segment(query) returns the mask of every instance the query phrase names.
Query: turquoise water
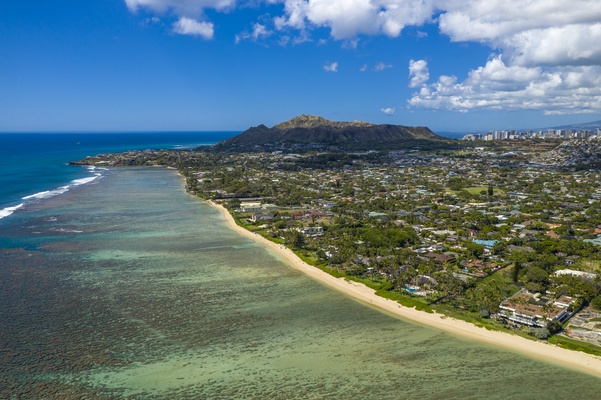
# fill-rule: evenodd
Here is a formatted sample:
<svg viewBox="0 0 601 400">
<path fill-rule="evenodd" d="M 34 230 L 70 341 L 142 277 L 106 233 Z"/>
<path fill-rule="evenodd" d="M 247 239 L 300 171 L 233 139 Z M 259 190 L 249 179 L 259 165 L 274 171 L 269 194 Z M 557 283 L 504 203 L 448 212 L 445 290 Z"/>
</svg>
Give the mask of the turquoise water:
<svg viewBox="0 0 601 400">
<path fill-rule="evenodd" d="M 397 319 L 354 301 L 307 278 L 258 245 L 226 228 L 219 213 L 184 192 L 182 182 L 174 171 L 162 169 L 110 169 L 94 181 L 29 206 L 0 221 L 0 361 L 0 398 L 30 399 L 406 399 L 538 399 L 597 398 L 601 390 L 600 379 Z"/>
</svg>

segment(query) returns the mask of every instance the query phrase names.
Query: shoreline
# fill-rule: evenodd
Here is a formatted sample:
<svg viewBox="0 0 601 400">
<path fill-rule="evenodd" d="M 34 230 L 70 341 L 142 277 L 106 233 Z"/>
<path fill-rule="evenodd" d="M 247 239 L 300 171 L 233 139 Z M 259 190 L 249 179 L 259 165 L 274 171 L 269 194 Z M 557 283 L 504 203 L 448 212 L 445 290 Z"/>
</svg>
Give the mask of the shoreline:
<svg viewBox="0 0 601 400">
<path fill-rule="evenodd" d="M 336 278 L 325 272 L 304 262 L 288 248 L 270 241 L 262 236 L 251 232 L 237 225 L 233 217 L 225 207 L 212 201 L 204 201 L 209 205 L 221 212 L 228 228 L 254 241 L 279 255 L 291 266 L 313 279 L 356 300 L 404 320 L 447 332 L 465 339 L 472 340 L 513 351 L 526 356 L 598 377 L 601 377 L 601 358 L 586 353 L 568 350 L 545 342 L 530 340 L 504 332 L 488 330 L 464 321 L 448 317 L 443 314 L 425 312 L 403 306 L 396 302 L 376 295 L 374 290 L 361 283 L 350 281 L 343 278 Z"/>
</svg>

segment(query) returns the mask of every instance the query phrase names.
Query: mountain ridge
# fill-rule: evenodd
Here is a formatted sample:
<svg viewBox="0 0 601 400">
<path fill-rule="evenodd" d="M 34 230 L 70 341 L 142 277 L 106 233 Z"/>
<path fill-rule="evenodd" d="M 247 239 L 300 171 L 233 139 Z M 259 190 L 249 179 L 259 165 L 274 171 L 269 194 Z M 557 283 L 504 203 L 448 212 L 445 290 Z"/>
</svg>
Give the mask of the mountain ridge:
<svg viewBox="0 0 601 400">
<path fill-rule="evenodd" d="M 566 125 L 544 128 L 542 129 L 560 129 L 587 130 L 601 128 L 601 120 L 597 120 L 595 121 L 588 122 L 582 123 L 578 123 Z"/>
</svg>

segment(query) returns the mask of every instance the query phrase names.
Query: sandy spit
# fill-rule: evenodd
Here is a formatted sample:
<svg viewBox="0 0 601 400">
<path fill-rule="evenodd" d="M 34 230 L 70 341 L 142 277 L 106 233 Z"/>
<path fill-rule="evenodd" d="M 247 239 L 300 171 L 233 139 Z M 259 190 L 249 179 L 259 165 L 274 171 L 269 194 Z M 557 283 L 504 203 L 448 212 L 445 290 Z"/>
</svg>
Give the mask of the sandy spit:
<svg viewBox="0 0 601 400">
<path fill-rule="evenodd" d="M 601 358 L 584 353 L 561 348 L 546 342 L 529 340 L 518 336 L 496 331 L 490 331 L 467 322 L 448 317 L 442 314 L 430 313 L 403 306 L 396 302 L 376 295 L 374 290 L 360 283 L 349 281 L 342 278 L 336 278 L 315 267 L 309 265 L 296 256 L 290 249 L 272 242 L 237 225 L 227 209 L 219 204 L 209 201 L 208 204 L 221 211 L 228 227 L 236 232 L 257 242 L 269 250 L 277 253 L 293 267 L 313 279 L 354 299 L 400 318 L 440 330 L 472 340 L 511 350 L 520 354 L 596 376 L 601 378 Z"/>
</svg>

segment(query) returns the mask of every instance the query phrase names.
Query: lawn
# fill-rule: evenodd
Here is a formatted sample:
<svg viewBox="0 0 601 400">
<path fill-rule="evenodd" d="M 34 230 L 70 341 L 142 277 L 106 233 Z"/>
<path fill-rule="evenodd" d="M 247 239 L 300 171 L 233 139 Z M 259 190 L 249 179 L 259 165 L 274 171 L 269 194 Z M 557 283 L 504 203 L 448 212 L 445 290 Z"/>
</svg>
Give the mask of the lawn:
<svg viewBox="0 0 601 400">
<path fill-rule="evenodd" d="M 461 189 L 473 195 L 477 195 L 481 193 L 482 191 L 487 192 L 488 188 L 488 186 L 476 186 L 472 187 L 466 187 Z M 495 195 L 504 194 L 504 190 L 503 192 L 502 190 L 497 188 L 492 188 L 494 189 L 494 193 Z"/>
<path fill-rule="evenodd" d="M 587 259 L 580 259 L 573 265 L 572 269 L 588 272 L 601 272 L 601 260 Z"/>
<path fill-rule="evenodd" d="M 463 191 L 467 192 L 472 195 L 479 195 L 483 191 L 487 192 L 488 188 L 488 186 L 475 186 L 473 187 L 465 187 L 460 190 L 452 190 L 447 188 L 445 191 L 448 194 L 452 194 L 456 195 Z M 495 187 L 494 188 L 494 195 L 504 195 L 505 193 L 504 191 Z"/>
</svg>

